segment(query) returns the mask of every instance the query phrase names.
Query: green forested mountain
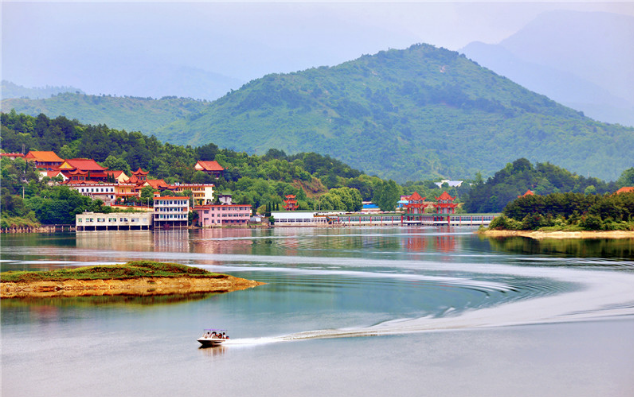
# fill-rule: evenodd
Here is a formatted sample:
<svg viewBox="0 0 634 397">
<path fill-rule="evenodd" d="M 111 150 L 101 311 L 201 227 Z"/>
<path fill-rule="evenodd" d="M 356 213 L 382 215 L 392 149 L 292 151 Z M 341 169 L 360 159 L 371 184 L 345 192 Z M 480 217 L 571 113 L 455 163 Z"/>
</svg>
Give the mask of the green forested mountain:
<svg viewBox="0 0 634 397">
<path fill-rule="evenodd" d="M 538 163 L 534 166 L 525 157 L 508 164 L 485 182 L 482 178 L 477 178 L 466 197 L 464 205 L 466 211 L 476 213 L 492 213 L 501 212 L 507 204 L 530 190 L 535 194 L 541 196 L 556 193 L 575 193 L 593 195 L 611 193 L 630 182 L 630 173 L 634 172 L 634 168 L 626 170 L 621 176 L 618 182 L 607 183 L 596 178 L 574 174 L 567 170 L 549 163 Z"/>
<path fill-rule="evenodd" d="M 389 50 L 332 67 L 322 67 L 289 74 L 274 74 L 255 80 L 217 100 L 200 113 L 186 117 L 158 131 L 158 138 L 172 143 L 198 145 L 210 142 L 233 149 L 261 153 L 272 147 L 290 152 L 312 151 L 332 156 L 366 172 L 400 181 L 425 179 L 443 176 L 455 179 L 472 177 L 478 170 L 487 176 L 519 157 L 542 162 L 550 161 L 579 174 L 589 174 L 605 179 L 616 179 L 622 170 L 633 165 L 634 129 L 596 122 L 541 95 L 536 94 L 454 52 L 427 45 L 415 45 L 405 50 Z"/>
<path fill-rule="evenodd" d="M 66 92 L 58 94 L 46 99 L 32 99 L 24 98 L 6 99 L 2 101 L 2 110 L 7 112 L 14 108 L 16 112 L 36 116 L 42 113 L 50 117 L 64 116 L 70 119 L 76 119 L 83 123 L 90 124 L 104 124 L 110 127 L 130 131 L 139 131 L 150 134 L 158 128 L 190 115 L 200 113 L 210 102 L 186 98 L 166 97 L 159 99 L 132 97 L 119 97 L 107 95 L 100 96 Z"/>
</svg>

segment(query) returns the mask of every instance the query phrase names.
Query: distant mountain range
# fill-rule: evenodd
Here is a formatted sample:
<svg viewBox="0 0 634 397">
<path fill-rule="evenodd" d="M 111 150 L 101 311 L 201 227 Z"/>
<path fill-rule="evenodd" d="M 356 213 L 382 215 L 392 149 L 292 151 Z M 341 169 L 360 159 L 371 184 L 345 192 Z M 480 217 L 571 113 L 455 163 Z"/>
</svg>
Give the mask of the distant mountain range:
<svg viewBox="0 0 634 397">
<path fill-rule="evenodd" d="M 62 87 L 52 86 L 29 88 L 18 85 L 6 80 L 2 80 L 0 87 L 0 99 L 15 98 L 42 99 L 49 98 L 53 95 L 66 92 L 80 93 L 84 93 L 83 91 L 77 88 L 68 86 L 69 87 Z"/>
<path fill-rule="evenodd" d="M 138 131 L 150 134 L 162 127 L 179 119 L 198 113 L 208 106 L 209 102 L 205 101 L 174 97 L 164 97 L 160 99 L 130 97 L 100 96 L 66 92 L 58 94 L 46 99 L 29 99 L 25 98 L 13 99 L 3 99 L 1 108 L 4 113 L 13 109 L 17 112 L 36 116 L 42 113 L 51 117 L 64 116 L 70 119 L 76 119 L 85 124 L 104 124 L 112 128 L 130 131 Z"/>
<path fill-rule="evenodd" d="M 634 129 L 597 122 L 542 95 L 537 94 L 479 65 L 457 52 L 422 44 L 403 50 L 383 51 L 332 67 L 322 67 L 289 74 L 272 74 L 253 81 L 211 103 L 184 100 L 176 98 L 157 100 L 135 98 L 63 94 L 38 102 L 3 101 L 3 109 L 15 108 L 33 114 L 41 111 L 52 117 L 63 108 L 67 117 L 90 123 L 105 123 L 111 127 L 155 133 L 162 140 L 178 144 L 200 145 L 211 142 L 235 150 L 263 154 L 270 148 L 282 149 L 288 153 L 312 151 L 332 156 L 368 173 L 402 182 L 441 177 L 471 178 L 478 172 L 490 175 L 519 157 L 541 162 L 549 161 L 583 175 L 591 175 L 610 180 L 616 179 L 624 169 L 634 166 Z M 53 102 L 63 107 L 53 110 Z M 148 123 L 139 127 L 139 119 Z"/>
<path fill-rule="evenodd" d="M 577 110 L 582 110 L 586 115 L 601 121 L 634 126 L 634 70 L 634 47 L 631 43 L 634 36 L 634 17 L 606 13 L 592 12 L 554 11 L 542 14 L 522 29 L 498 44 L 471 43 L 459 51 L 480 64 L 532 90 Z"/>
<path fill-rule="evenodd" d="M 323 67 L 290 74 L 273 74 L 254 81 L 216 101 L 199 114 L 185 118 L 157 131 L 158 138 L 174 143 L 197 145 L 212 142 L 232 149 L 263 153 L 269 148 L 283 149 L 288 152 L 313 151 L 331 155 L 367 172 L 402 181 L 444 176 L 455 178 L 473 177 L 478 170 L 488 175 L 518 157 L 525 157 L 533 161 L 551 161 L 584 175 L 589 173 L 605 179 L 615 179 L 623 169 L 632 166 L 634 149 L 634 129 L 600 123 L 529 90 L 476 64 L 458 53 L 425 45 L 416 45 L 404 50 L 389 50 L 332 67 Z"/>
</svg>

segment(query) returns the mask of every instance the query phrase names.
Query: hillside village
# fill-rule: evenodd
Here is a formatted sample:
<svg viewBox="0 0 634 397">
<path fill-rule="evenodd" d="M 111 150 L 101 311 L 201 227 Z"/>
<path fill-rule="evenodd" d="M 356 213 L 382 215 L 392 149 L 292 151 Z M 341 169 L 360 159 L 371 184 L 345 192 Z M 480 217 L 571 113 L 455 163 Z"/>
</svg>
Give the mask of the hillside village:
<svg viewBox="0 0 634 397">
<path fill-rule="evenodd" d="M 137 213 L 120 216 L 85 212 L 76 216 L 77 230 L 148 229 L 155 227 L 172 228 L 188 227 L 192 223 L 189 214 L 193 213 L 193 225 L 201 227 L 244 226 L 250 222 L 259 223 L 262 219 L 249 204 L 233 204 L 231 195 L 214 193 L 215 184 L 209 183 L 168 183 L 161 179 L 150 179 L 148 171 L 139 168 L 129 176 L 122 170 L 110 170 L 93 159 L 78 158 L 63 159 L 53 151 L 29 151 L 26 155 L 19 153 L 2 153 L 1 157 L 13 160 L 21 158 L 35 166 L 41 179 L 47 178 L 48 184 L 62 185 L 94 200 L 99 200 L 107 207 L 122 209 L 133 208 Z M 428 202 L 416 192 L 410 195 L 401 195 L 395 209 L 400 215 L 395 217 L 393 213 L 386 217 L 377 205 L 369 201 L 364 202 L 357 215 L 365 214 L 375 216 L 339 219 L 337 215 L 332 216 L 309 214 L 291 215 L 278 212 L 271 217 L 272 205 L 265 212 L 266 218 L 273 224 L 278 217 L 280 225 L 316 225 L 346 222 L 351 225 L 353 220 L 358 224 L 378 222 L 382 224 L 407 223 L 420 223 L 426 213 L 430 221 L 448 221 L 448 218 L 441 218 L 428 215 L 455 214 L 458 204 L 453 202 L 456 198 L 444 191 L 434 202 Z M 223 176 L 225 169 L 216 161 L 200 161 L 194 165 L 194 169 L 217 179 Z M 283 210 L 290 213 L 299 210 L 296 195 L 289 194 L 285 196 Z M 442 181 L 439 186 L 448 182 L 459 185 L 463 181 Z"/>
</svg>

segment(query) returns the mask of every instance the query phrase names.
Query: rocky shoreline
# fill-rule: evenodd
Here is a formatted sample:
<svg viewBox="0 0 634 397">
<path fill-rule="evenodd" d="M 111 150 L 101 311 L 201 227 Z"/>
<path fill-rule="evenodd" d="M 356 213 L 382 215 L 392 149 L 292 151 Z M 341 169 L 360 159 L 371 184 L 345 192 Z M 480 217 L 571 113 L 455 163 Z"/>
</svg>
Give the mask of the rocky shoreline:
<svg viewBox="0 0 634 397">
<path fill-rule="evenodd" d="M 554 231 L 550 232 L 538 231 L 496 230 L 487 230 L 483 231 L 478 231 L 477 233 L 487 237 L 525 237 L 538 240 L 549 239 L 621 239 L 634 238 L 634 231 Z"/>
<path fill-rule="evenodd" d="M 225 275 L 219 277 L 212 278 L 204 277 L 142 277 L 130 279 L 110 280 L 74 280 L 52 281 L 14 282 L 1 282 L 0 287 L 0 298 L 38 298 L 61 297 L 98 296 L 129 295 L 144 296 L 200 293 L 209 292 L 226 293 L 255 287 L 266 283 Z"/>
</svg>

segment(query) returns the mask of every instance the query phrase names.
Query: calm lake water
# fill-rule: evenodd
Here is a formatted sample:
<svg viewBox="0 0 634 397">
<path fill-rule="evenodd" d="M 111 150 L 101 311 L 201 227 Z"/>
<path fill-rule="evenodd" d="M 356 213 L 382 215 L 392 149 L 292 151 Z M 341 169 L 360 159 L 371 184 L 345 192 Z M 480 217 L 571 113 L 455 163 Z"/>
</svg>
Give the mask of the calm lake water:
<svg viewBox="0 0 634 397">
<path fill-rule="evenodd" d="M 2 270 L 41 269 L 123 262 L 138 259 L 172 261 L 266 282 L 262 287 L 226 294 L 206 294 L 152 298 L 100 297 L 17 300 L 5 299 L 1 302 L 2 396 L 208 396 L 219 392 L 224 396 L 368 395 L 443 396 L 488 396 L 501 393 L 514 396 L 634 396 L 634 240 L 539 242 L 524 239 L 490 240 L 478 238 L 470 228 L 382 228 L 167 231 L 147 232 L 87 232 L 74 234 L 2 236 Z M 200 349 L 196 340 L 207 327 L 228 328 L 231 339 L 224 347 Z"/>
</svg>

